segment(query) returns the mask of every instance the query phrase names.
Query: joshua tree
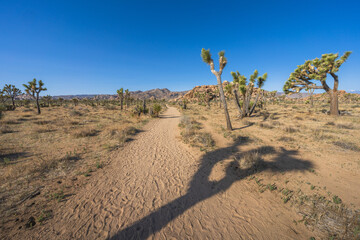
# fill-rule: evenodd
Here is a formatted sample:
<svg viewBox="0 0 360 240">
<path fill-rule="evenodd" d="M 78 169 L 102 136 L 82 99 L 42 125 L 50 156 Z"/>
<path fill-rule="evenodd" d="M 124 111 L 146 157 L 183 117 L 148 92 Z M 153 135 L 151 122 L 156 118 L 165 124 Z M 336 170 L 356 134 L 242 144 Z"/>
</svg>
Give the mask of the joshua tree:
<svg viewBox="0 0 360 240">
<path fill-rule="evenodd" d="M 233 75 L 233 80 L 232 85 L 234 86 L 233 90 L 233 94 L 237 99 L 237 93 L 236 89 L 238 85 L 239 92 L 241 93 L 243 100 L 242 105 L 242 109 L 241 109 L 239 104 L 237 104 L 237 106 L 240 112 L 241 117 L 250 117 L 254 110 L 262 90 L 262 87 L 267 78 L 267 73 L 263 74 L 263 76 L 258 76 L 258 72 L 256 69 L 253 74 L 250 77 L 248 85 L 247 83 L 247 79 L 244 75 L 243 77 L 239 72 L 231 72 L 232 77 Z M 251 107 L 250 106 L 250 102 L 253 92 L 255 84 L 255 80 L 257 85 L 258 89 L 255 101 Z"/>
<path fill-rule="evenodd" d="M 146 100 L 144 97 L 143 102 L 143 114 L 146 114 Z"/>
<path fill-rule="evenodd" d="M 330 115 L 339 115 L 338 104 L 338 89 L 339 81 L 338 77 L 335 73 L 339 71 L 340 66 L 345 62 L 351 53 L 350 51 L 344 53 L 344 55 L 338 59 L 339 54 L 323 54 L 321 59 L 316 58 L 312 60 L 307 60 L 303 65 L 299 65 L 297 69 L 292 73 L 291 73 L 289 78 L 285 84 L 283 89 L 286 94 L 297 92 L 299 92 L 304 89 L 323 89 L 329 94 L 330 98 Z M 326 80 L 329 73 L 335 81 L 332 90 L 326 82 Z M 321 85 L 316 85 L 315 81 L 319 81 Z"/>
<path fill-rule="evenodd" d="M 121 89 L 117 90 L 118 98 L 120 99 L 121 109 L 122 111 L 123 109 L 123 104 L 124 96 L 124 92 L 123 88 L 119 88 Z"/>
<path fill-rule="evenodd" d="M 130 95 L 129 89 L 126 89 L 125 92 L 125 103 L 128 109 L 129 105 Z"/>
<path fill-rule="evenodd" d="M 223 70 L 227 63 L 227 59 L 225 57 L 225 52 L 221 51 L 218 53 L 219 57 L 219 71 L 215 70 L 214 62 L 211 56 L 210 51 L 211 50 L 205 50 L 204 47 L 201 51 L 201 56 L 203 61 L 209 65 L 210 65 L 211 72 L 216 76 L 218 84 L 219 91 L 223 107 L 226 120 L 227 128 L 228 130 L 232 130 L 232 128 L 230 118 L 228 111 L 225 97 L 223 88 L 222 83 L 221 77 Z"/>
<path fill-rule="evenodd" d="M 74 104 L 74 106 L 77 106 L 79 102 L 79 99 L 77 98 L 73 98 L 72 100 Z"/>
<path fill-rule="evenodd" d="M 45 95 L 47 96 L 42 97 L 42 99 L 46 104 L 49 108 L 52 98 L 50 95 Z"/>
<path fill-rule="evenodd" d="M 26 93 L 33 97 L 36 101 L 37 108 L 38 112 L 38 114 L 41 114 L 40 106 L 39 101 L 39 95 L 41 91 L 45 91 L 48 89 L 44 88 L 43 89 L 44 84 L 41 79 L 37 84 L 37 81 L 35 77 L 33 80 L 34 81 L 30 81 L 29 80 L 28 85 L 24 84 L 23 85 L 25 88 Z"/>
<path fill-rule="evenodd" d="M 12 110 L 15 110 L 15 98 L 22 93 L 21 92 L 21 91 L 13 85 L 9 84 L 5 84 L 4 88 L 3 89 L 3 93 L 4 93 L 6 97 L 10 98 L 12 102 Z"/>
</svg>

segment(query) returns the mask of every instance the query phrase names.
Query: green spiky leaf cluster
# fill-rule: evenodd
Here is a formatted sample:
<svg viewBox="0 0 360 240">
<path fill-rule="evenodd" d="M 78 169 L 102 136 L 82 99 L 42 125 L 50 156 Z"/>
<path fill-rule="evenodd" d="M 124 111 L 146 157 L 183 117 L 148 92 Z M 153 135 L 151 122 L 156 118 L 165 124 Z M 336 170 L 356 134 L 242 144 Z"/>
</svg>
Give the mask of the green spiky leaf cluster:
<svg viewBox="0 0 360 240">
<path fill-rule="evenodd" d="M 335 73 L 339 71 L 340 66 L 347 60 L 351 53 L 350 51 L 344 53 L 344 55 L 339 58 L 339 54 L 332 54 L 334 53 L 327 54 L 323 54 L 321 58 L 316 58 L 312 60 L 308 60 L 302 65 L 298 65 L 294 72 L 290 74 L 289 79 L 285 83 L 283 89 L 286 94 L 297 92 L 299 92 L 304 89 L 323 89 L 327 90 L 329 89 L 326 83 L 327 74 L 329 74 L 336 77 Z M 316 85 L 316 81 L 319 81 L 321 85 Z"/>
<path fill-rule="evenodd" d="M 5 84 L 4 89 L 3 87 L 2 93 L 6 95 L 5 96 L 9 97 L 14 98 L 19 95 L 21 94 L 21 90 L 17 88 L 13 85 L 9 84 Z"/>
<path fill-rule="evenodd" d="M 225 56 L 225 51 L 223 50 L 218 53 L 219 57 L 220 60 L 221 56 L 223 58 L 223 62 L 227 62 L 227 58 Z"/>
<path fill-rule="evenodd" d="M 251 75 L 249 80 L 249 84 L 247 84 L 247 78 L 239 73 L 238 71 L 236 72 L 231 72 L 231 74 L 233 78 L 233 82 L 234 84 L 238 84 L 240 93 L 243 95 L 245 95 L 247 91 L 248 91 L 253 88 L 256 80 L 257 82 L 257 86 L 260 88 L 262 88 L 267 78 L 267 73 L 266 73 L 262 76 L 258 76 L 258 70 L 255 70 L 253 74 Z"/>
<path fill-rule="evenodd" d="M 123 98 L 124 92 L 123 88 L 119 88 L 121 89 L 117 90 L 117 93 L 119 98 Z"/>
<path fill-rule="evenodd" d="M 202 47 L 201 53 L 201 57 L 204 62 L 208 64 L 210 64 L 212 60 L 210 52 L 210 49 L 206 50 L 203 48 Z"/>
<path fill-rule="evenodd" d="M 28 84 L 23 84 L 23 85 L 25 88 L 25 92 L 30 95 L 34 98 L 36 99 L 41 91 L 45 91 L 48 89 L 43 87 L 44 85 L 44 84 L 41 79 L 37 82 L 36 78 L 34 78 L 33 81 L 29 81 Z"/>
</svg>

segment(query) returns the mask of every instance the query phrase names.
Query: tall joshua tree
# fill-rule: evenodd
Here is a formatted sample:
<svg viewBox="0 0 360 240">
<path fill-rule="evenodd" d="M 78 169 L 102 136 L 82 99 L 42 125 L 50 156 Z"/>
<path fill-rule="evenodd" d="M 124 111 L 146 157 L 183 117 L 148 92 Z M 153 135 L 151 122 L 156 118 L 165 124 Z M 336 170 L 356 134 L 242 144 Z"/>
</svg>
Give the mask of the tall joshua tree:
<svg viewBox="0 0 360 240">
<path fill-rule="evenodd" d="M 330 115 L 339 115 L 338 104 L 338 90 L 339 80 L 336 74 L 339 70 L 340 66 L 347 60 L 351 53 L 350 51 L 346 51 L 338 60 L 339 54 L 323 54 L 321 59 L 316 58 L 312 60 L 307 60 L 303 65 L 299 65 L 297 69 L 292 73 L 291 73 L 289 78 L 284 85 L 283 89 L 286 94 L 297 92 L 299 92 L 304 89 L 322 89 L 326 91 L 329 95 L 330 99 Z M 333 89 L 330 88 L 326 81 L 328 73 L 330 74 L 334 81 Z M 321 83 L 316 86 L 317 80 Z"/>
<path fill-rule="evenodd" d="M 119 88 L 121 89 L 117 90 L 118 98 L 120 99 L 121 109 L 122 110 L 123 110 L 123 106 L 124 96 L 124 92 L 123 88 Z"/>
<path fill-rule="evenodd" d="M 36 78 L 34 78 L 33 81 L 29 81 L 28 84 L 23 84 L 23 85 L 25 88 L 25 92 L 31 96 L 32 96 L 32 98 L 36 100 L 37 110 L 38 110 L 38 114 L 41 114 L 40 106 L 39 101 L 39 95 L 41 91 L 45 91 L 48 89 L 44 88 L 43 89 L 44 84 L 41 79 L 40 81 L 39 79 L 38 84 Z"/>
<path fill-rule="evenodd" d="M 12 102 L 12 109 L 15 110 L 15 98 L 22 93 L 21 92 L 21 91 L 13 85 L 9 84 L 5 84 L 4 88 L 3 89 L 3 93 L 4 93 L 6 97 L 10 98 Z"/>
<path fill-rule="evenodd" d="M 215 70 L 214 62 L 211 56 L 210 51 L 211 50 L 205 50 L 204 47 L 201 51 L 201 56 L 203 61 L 209 65 L 210 65 L 210 68 L 211 72 L 215 75 L 217 79 L 220 96 L 222 103 L 226 120 L 227 128 L 228 130 L 232 130 L 232 127 L 229 114 L 228 111 L 225 97 L 223 88 L 222 83 L 221 77 L 223 70 L 227 63 L 227 59 L 225 57 L 225 52 L 221 51 L 218 53 L 219 57 L 219 71 Z"/>
<path fill-rule="evenodd" d="M 250 117 L 253 112 L 257 103 L 262 90 L 263 85 L 267 78 L 267 73 L 263 74 L 263 76 L 258 76 L 258 72 L 256 69 L 253 74 L 250 77 L 248 85 L 247 82 L 247 78 L 239 73 L 240 72 L 231 72 L 232 77 L 233 75 L 233 80 L 232 84 L 235 86 L 233 92 L 235 96 L 236 99 L 237 97 L 237 93 L 236 89 L 237 85 L 240 93 L 241 93 L 243 101 L 242 104 L 242 110 L 239 106 L 239 104 L 237 104 L 237 106 L 240 112 L 241 117 Z M 254 90 L 255 82 L 255 80 L 257 85 L 258 89 L 256 97 L 254 102 L 252 106 L 250 108 L 250 103 L 253 92 Z"/>
</svg>

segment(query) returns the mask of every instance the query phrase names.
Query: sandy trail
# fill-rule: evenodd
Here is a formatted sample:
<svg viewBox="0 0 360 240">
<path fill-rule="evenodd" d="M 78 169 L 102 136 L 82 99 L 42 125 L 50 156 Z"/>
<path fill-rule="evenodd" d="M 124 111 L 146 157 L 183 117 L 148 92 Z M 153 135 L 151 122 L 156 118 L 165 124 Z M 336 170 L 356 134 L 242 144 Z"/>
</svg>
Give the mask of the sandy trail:
<svg viewBox="0 0 360 240">
<path fill-rule="evenodd" d="M 30 239 L 145 239 L 149 238 L 162 239 L 308 239 L 311 233 L 302 225 L 293 225 L 294 212 L 286 207 L 269 193 L 259 194 L 257 190 L 252 189 L 244 178 L 249 175 L 235 173 L 227 162 L 240 146 L 230 146 L 203 154 L 191 150 L 178 140 L 178 126 L 180 114 L 176 109 L 171 107 L 159 119 L 151 122 L 130 142 L 119 153 L 118 157 L 111 164 L 101 171 L 79 192 L 62 205 L 55 212 L 55 216 L 46 225 L 39 227 L 28 233 Z"/>
</svg>

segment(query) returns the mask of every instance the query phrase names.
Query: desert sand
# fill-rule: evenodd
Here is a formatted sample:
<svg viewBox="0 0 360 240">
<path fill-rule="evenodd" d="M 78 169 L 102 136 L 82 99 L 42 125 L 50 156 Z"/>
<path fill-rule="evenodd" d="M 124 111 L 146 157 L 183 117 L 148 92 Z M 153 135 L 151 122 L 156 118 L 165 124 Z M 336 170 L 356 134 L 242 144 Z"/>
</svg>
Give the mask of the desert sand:
<svg viewBox="0 0 360 240">
<path fill-rule="evenodd" d="M 279 201 L 269 192 L 261 193 L 253 188 L 253 184 L 245 179 L 249 173 L 234 171 L 233 155 L 242 149 L 241 143 L 233 143 L 228 146 L 204 153 L 191 149 L 180 141 L 178 126 L 180 114 L 176 108 L 170 107 L 160 118 L 151 122 L 123 148 L 119 150 L 117 158 L 94 178 L 81 190 L 58 208 L 53 218 L 46 224 L 30 231 L 24 232 L 26 238 L 33 239 L 176 239 L 307 239 L 315 234 L 302 224 L 294 224 L 292 220 L 296 214 L 293 209 Z M 301 171 L 308 167 L 309 162 L 295 159 L 288 171 Z"/>
</svg>

